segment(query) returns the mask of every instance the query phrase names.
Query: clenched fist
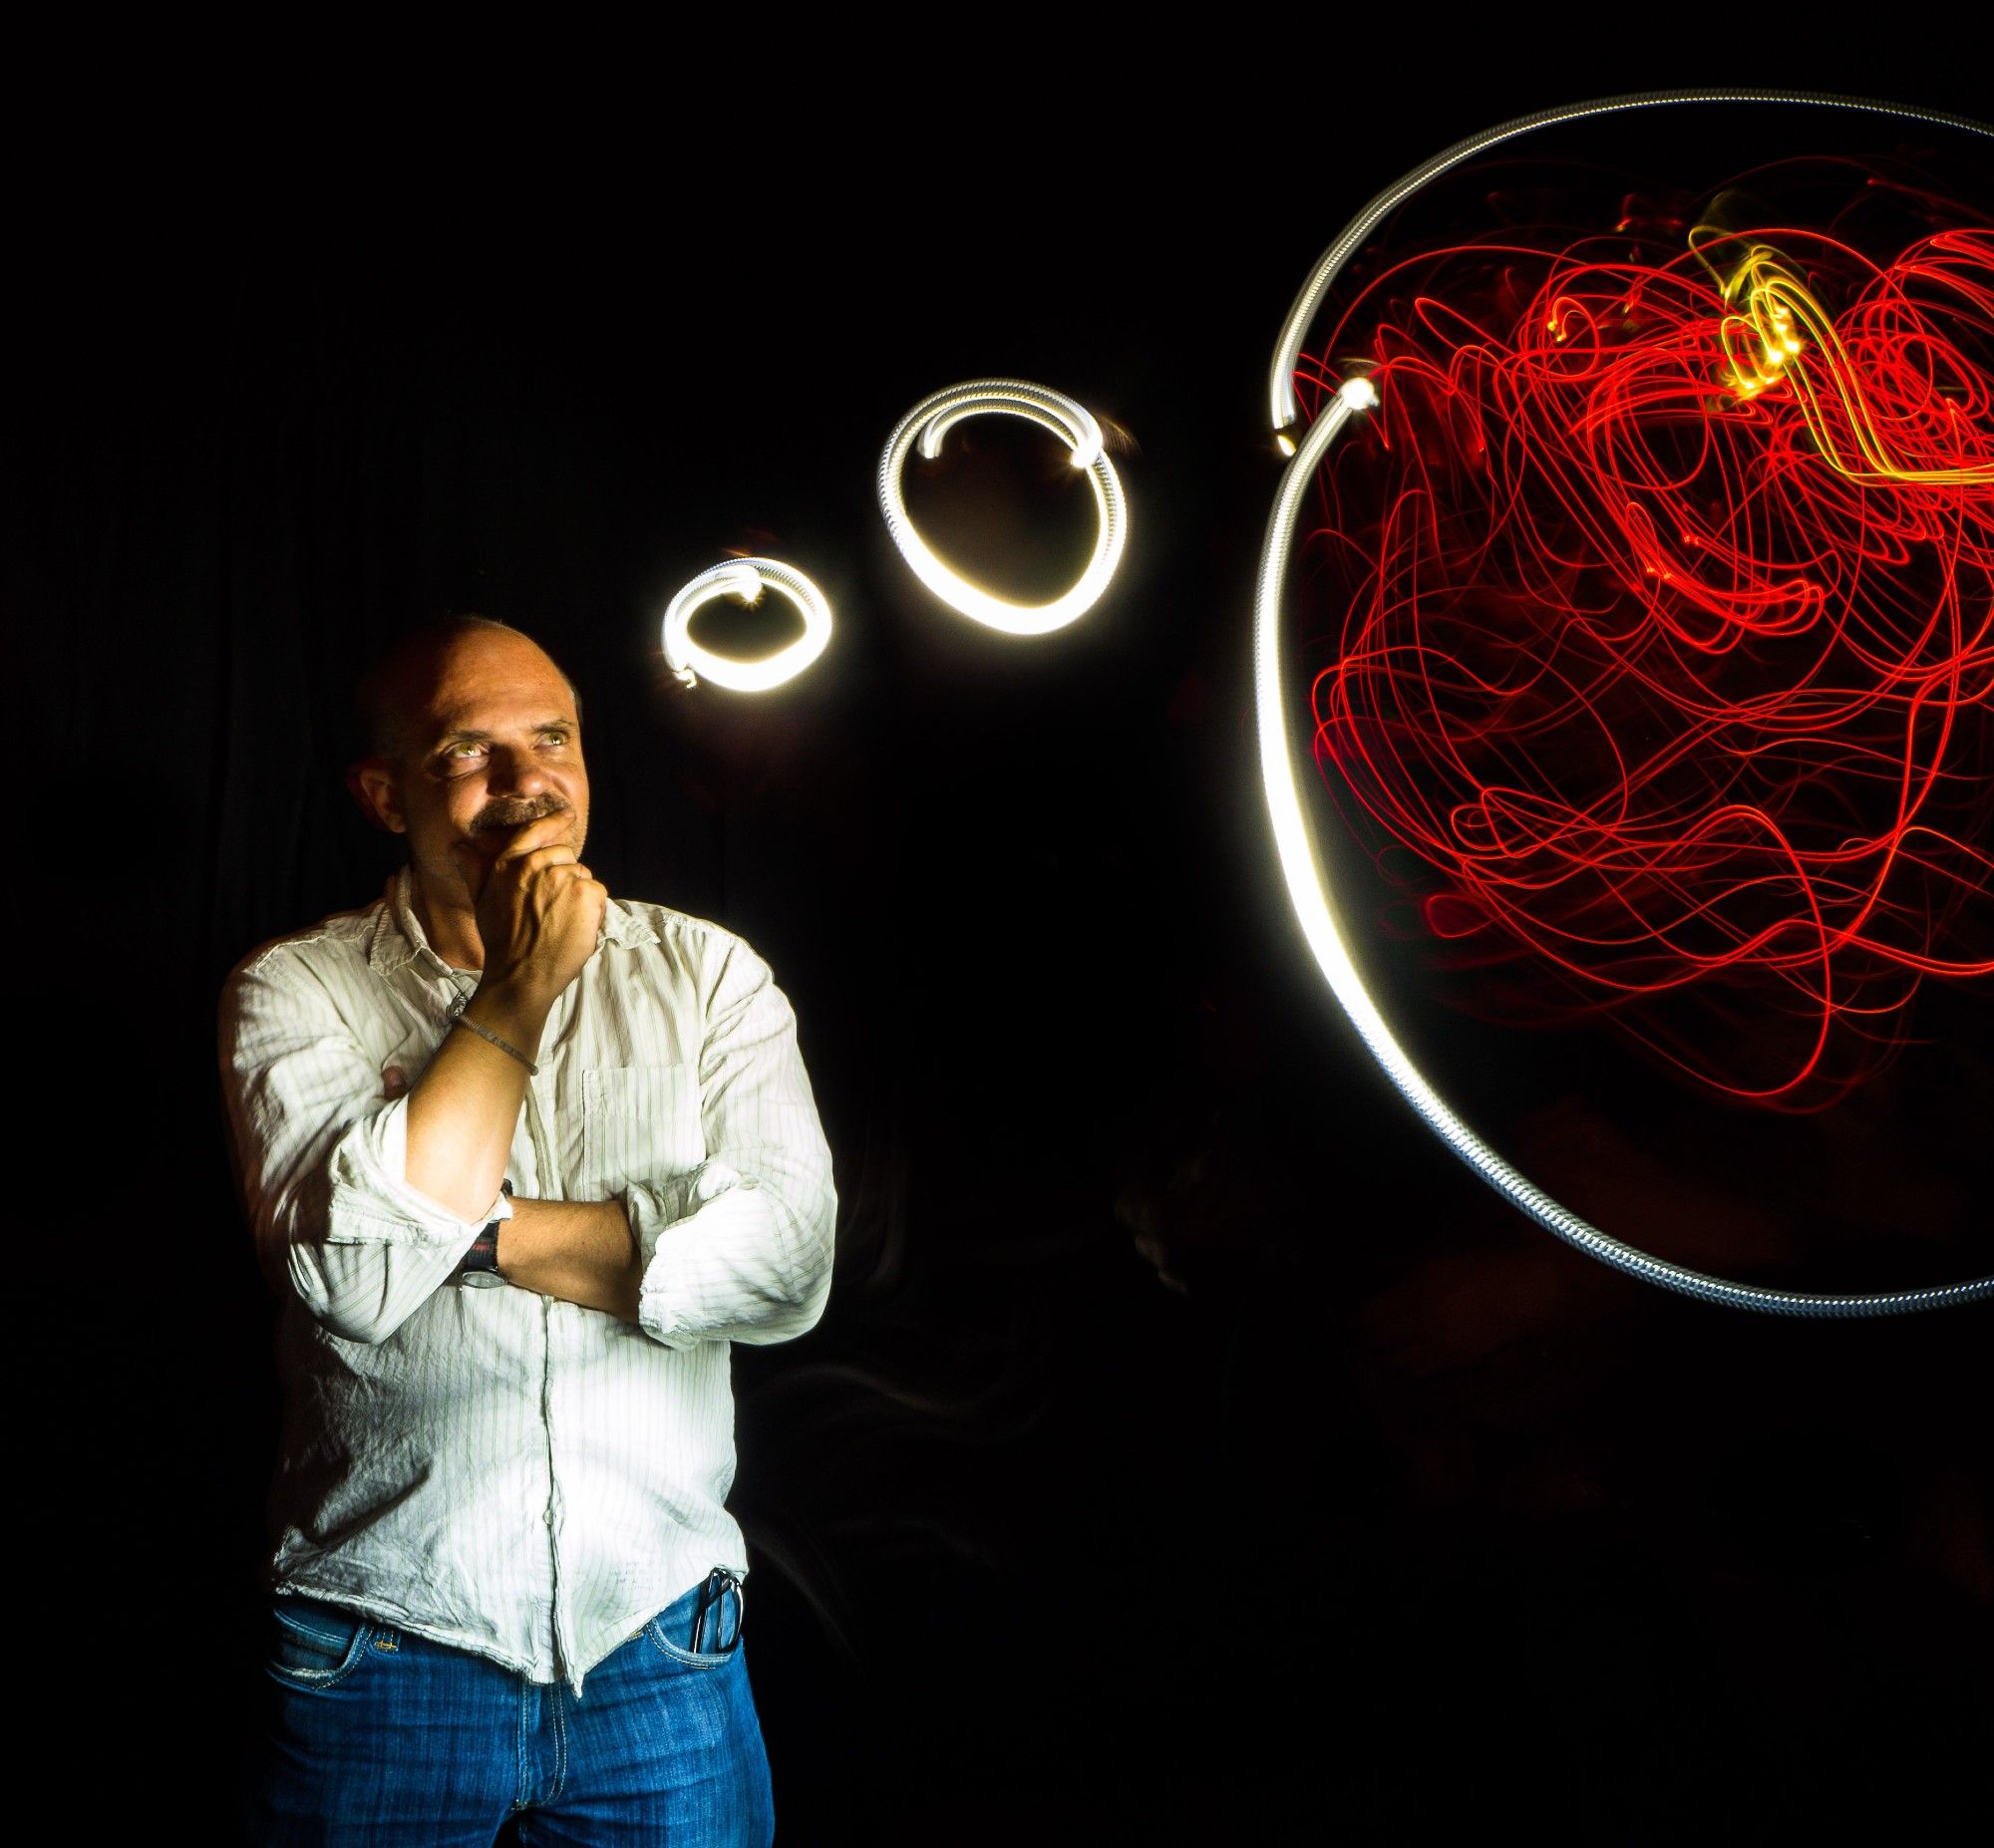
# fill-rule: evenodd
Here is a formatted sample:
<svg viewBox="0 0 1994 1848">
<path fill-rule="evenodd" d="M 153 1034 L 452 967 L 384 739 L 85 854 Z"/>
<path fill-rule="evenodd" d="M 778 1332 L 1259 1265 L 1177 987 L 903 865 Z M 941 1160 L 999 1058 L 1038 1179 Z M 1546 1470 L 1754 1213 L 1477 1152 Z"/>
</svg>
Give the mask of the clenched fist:
<svg viewBox="0 0 1994 1848">
<path fill-rule="evenodd" d="M 484 986 L 504 988 L 529 1006 L 548 1007 L 578 974 L 595 950 L 609 894 L 562 839 L 573 826 L 573 816 L 562 810 L 521 826 L 490 861 L 469 842 L 454 843 L 451 850 L 463 870 L 472 895 L 484 953 Z"/>
</svg>

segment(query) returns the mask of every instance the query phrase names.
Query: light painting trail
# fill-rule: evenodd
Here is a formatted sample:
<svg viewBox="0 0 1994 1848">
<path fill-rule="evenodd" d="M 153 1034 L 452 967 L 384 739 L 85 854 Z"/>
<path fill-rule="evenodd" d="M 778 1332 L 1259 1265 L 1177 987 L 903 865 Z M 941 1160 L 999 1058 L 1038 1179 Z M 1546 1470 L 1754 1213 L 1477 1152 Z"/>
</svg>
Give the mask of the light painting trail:
<svg viewBox="0 0 1994 1848">
<path fill-rule="evenodd" d="M 1811 1295 L 1710 1278 L 1638 1251 L 1586 1224 L 1519 1174 L 1453 1112 L 1406 1054 L 1367 991 L 1339 926 L 1301 800 L 1284 681 L 1282 602 L 1302 510 L 1316 492 L 1356 583 L 1316 694 L 1316 753 L 1326 772 L 1433 871 L 1424 911 L 1435 934 L 1537 959 L 1596 1010 L 1631 1017 L 1648 1046 L 1710 1083 L 1780 1104 L 1818 1100 L 1856 1078 L 1921 979 L 1994 974 L 1984 953 L 1946 950 L 1949 920 L 1990 897 L 1988 716 L 1994 697 L 1994 233 L 1947 229 L 1877 264 L 1830 237 L 1767 225 L 1630 251 L 1626 225 L 1610 240 L 1554 251 L 1486 244 L 1394 263 L 1340 315 L 1329 352 L 1361 355 L 1360 376 L 1323 378 L 1319 409 L 1284 473 L 1262 556 L 1254 666 L 1263 776 L 1286 886 L 1324 976 L 1377 1060 L 1430 1126 L 1493 1187 L 1568 1243 L 1631 1274 L 1704 1300 L 1798 1316 L 1894 1314 L 1994 1296 L 1994 1280 L 1873 1295 Z M 1685 994 L 1802 1022 L 1799 1053 L 1777 1072 L 1724 1073 L 1658 1007 Z M 1446 166 L 1530 127 L 1677 101 L 1806 101 L 1912 116 L 1890 106 L 1689 93 L 1550 111 L 1465 142 L 1382 195 L 1389 209 Z M 1276 430 L 1302 338 L 1335 273 L 1384 212 L 1374 204 L 1319 263 L 1281 335 Z M 1358 418 L 1354 385 L 1376 395 L 1371 416 Z"/>
<path fill-rule="evenodd" d="M 831 610 L 820 588 L 801 571 L 771 558 L 732 559 L 698 574 L 674 595 L 662 621 L 662 647 L 668 667 L 690 689 L 702 678 L 734 691 L 763 693 L 799 675 L 824 653 L 831 634 Z M 804 634 L 778 652 L 762 659 L 742 660 L 722 656 L 692 640 L 689 623 L 700 608 L 727 596 L 753 607 L 767 589 L 777 592 L 796 608 L 805 620 Z"/>
<path fill-rule="evenodd" d="M 911 409 L 894 428 L 883 450 L 877 480 L 878 499 L 890 534 L 905 560 L 926 587 L 951 608 L 987 626 L 1019 636 L 1042 635 L 1064 627 L 1092 608 L 1109 586 L 1127 540 L 1127 513 L 1121 484 L 1106 450 L 1100 425 L 1090 412 L 1066 395 L 1022 381 L 988 379 L 967 382 L 933 393 Z M 935 460 L 948 430 L 966 419 L 987 414 L 1022 418 L 1058 436 L 1072 451 L 1072 466 L 1086 471 L 1096 504 L 1097 534 L 1090 558 L 1075 583 L 1059 597 L 1045 604 L 1022 604 L 994 595 L 952 569 L 924 542 L 907 512 L 901 481 L 908 457 L 917 447 L 924 460 Z"/>
<path fill-rule="evenodd" d="M 1367 328 L 1369 379 L 1382 398 L 1359 455 L 1346 446 L 1324 486 L 1349 589 L 1334 660 L 1315 685 L 1317 749 L 1325 773 L 1434 874 L 1411 883 L 1430 931 L 1484 968 L 1509 966 L 1512 1019 L 1604 1014 L 1668 1064 L 1732 1095 L 1790 1109 L 1827 1105 L 1890 1053 L 1921 980 L 1994 975 L 1994 957 L 1949 946 L 1961 914 L 1989 905 L 1994 802 L 1986 762 L 1994 668 L 1994 231 L 1944 231 L 1877 267 L 1837 240 L 1787 229 L 1703 241 L 1699 261 L 1673 236 L 1622 223 L 1609 236 L 1550 253 L 1503 241 L 1397 262 L 1357 297 L 1332 339 Z"/>
</svg>

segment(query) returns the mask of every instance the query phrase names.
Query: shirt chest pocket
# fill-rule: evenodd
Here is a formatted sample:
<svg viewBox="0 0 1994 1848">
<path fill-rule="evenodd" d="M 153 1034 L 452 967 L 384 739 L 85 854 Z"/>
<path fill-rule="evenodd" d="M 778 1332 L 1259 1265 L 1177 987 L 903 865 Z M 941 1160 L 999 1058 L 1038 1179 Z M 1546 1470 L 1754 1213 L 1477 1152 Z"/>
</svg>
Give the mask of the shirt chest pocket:
<svg viewBox="0 0 1994 1848">
<path fill-rule="evenodd" d="M 590 1069 L 582 1075 L 583 1118 L 579 1170 L 571 1198 L 608 1198 L 632 1181 L 654 1181 L 691 1171 L 707 1158 L 700 1113 L 697 1074 L 687 1065 Z"/>
</svg>

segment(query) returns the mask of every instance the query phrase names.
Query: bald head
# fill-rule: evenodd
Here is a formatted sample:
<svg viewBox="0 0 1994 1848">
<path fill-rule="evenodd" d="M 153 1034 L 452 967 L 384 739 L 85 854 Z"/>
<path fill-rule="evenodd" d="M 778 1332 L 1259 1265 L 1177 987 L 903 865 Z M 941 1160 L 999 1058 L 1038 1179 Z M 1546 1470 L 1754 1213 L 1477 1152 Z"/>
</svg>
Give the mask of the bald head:
<svg viewBox="0 0 1994 1848">
<path fill-rule="evenodd" d="M 561 678 L 578 723 L 581 700 L 571 681 L 532 639 L 510 625 L 487 617 L 465 613 L 433 621 L 398 638 L 362 675 L 355 692 L 355 713 L 361 756 L 401 764 L 413 746 L 421 744 L 419 722 L 430 709 L 440 683 L 448 678 L 455 658 L 471 644 L 474 654 L 491 650 L 512 654 L 523 664 L 527 658 L 517 644 Z"/>
</svg>

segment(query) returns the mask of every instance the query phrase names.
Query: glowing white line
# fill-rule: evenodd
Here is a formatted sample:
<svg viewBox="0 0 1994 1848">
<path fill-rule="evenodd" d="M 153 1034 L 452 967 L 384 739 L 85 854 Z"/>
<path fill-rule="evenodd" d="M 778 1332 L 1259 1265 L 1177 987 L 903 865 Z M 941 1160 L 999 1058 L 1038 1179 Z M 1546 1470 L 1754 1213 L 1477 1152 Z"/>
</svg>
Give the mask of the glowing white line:
<svg viewBox="0 0 1994 1848">
<path fill-rule="evenodd" d="M 887 527 L 903 557 L 922 583 L 949 607 L 992 628 L 1016 635 L 1039 635 L 1059 629 L 1082 615 L 1098 601 L 1114 575 L 1127 539 L 1127 514 L 1121 483 L 1107 456 L 1099 423 L 1084 407 L 1062 394 L 1022 381 L 991 379 L 966 382 L 929 395 L 903 417 L 888 438 L 878 471 L 878 496 Z M 1098 534 L 1090 559 L 1074 585 L 1059 598 L 1037 605 L 1017 603 L 988 592 L 947 566 L 920 537 L 906 510 L 901 478 L 908 455 L 917 447 L 925 460 L 936 459 L 948 430 L 968 418 L 991 414 L 1020 417 L 1058 436 L 1073 451 L 1072 465 L 1087 471 L 1096 506 Z"/>
<path fill-rule="evenodd" d="M 804 671 L 824 653 L 831 634 L 831 609 L 822 592 L 805 574 L 776 560 L 758 557 L 728 561 L 698 574 L 675 594 L 662 620 L 663 649 L 668 666 L 690 687 L 703 678 L 736 692 L 763 692 L 784 683 Z M 731 595 L 753 607 L 766 589 L 782 595 L 804 616 L 804 635 L 771 656 L 747 661 L 721 656 L 693 641 L 689 633 L 690 619 L 702 606 Z"/>
<path fill-rule="evenodd" d="M 1367 1044 L 1403 1091 L 1413 1084 L 1439 1104 L 1389 1030 L 1364 987 L 1328 905 L 1326 882 L 1303 811 L 1288 741 L 1280 648 L 1280 611 L 1294 519 L 1320 462 L 1352 417 L 1375 406 L 1378 394 L 1367 379 L 1348 380 L 1312 425 L 1284 472 L 1262 561 L 1255 640 L 1255 676 L 1259 756 L 1278 858 L 1291 900 L 1305 936 L 1335 996 Z"/>
</svg>

